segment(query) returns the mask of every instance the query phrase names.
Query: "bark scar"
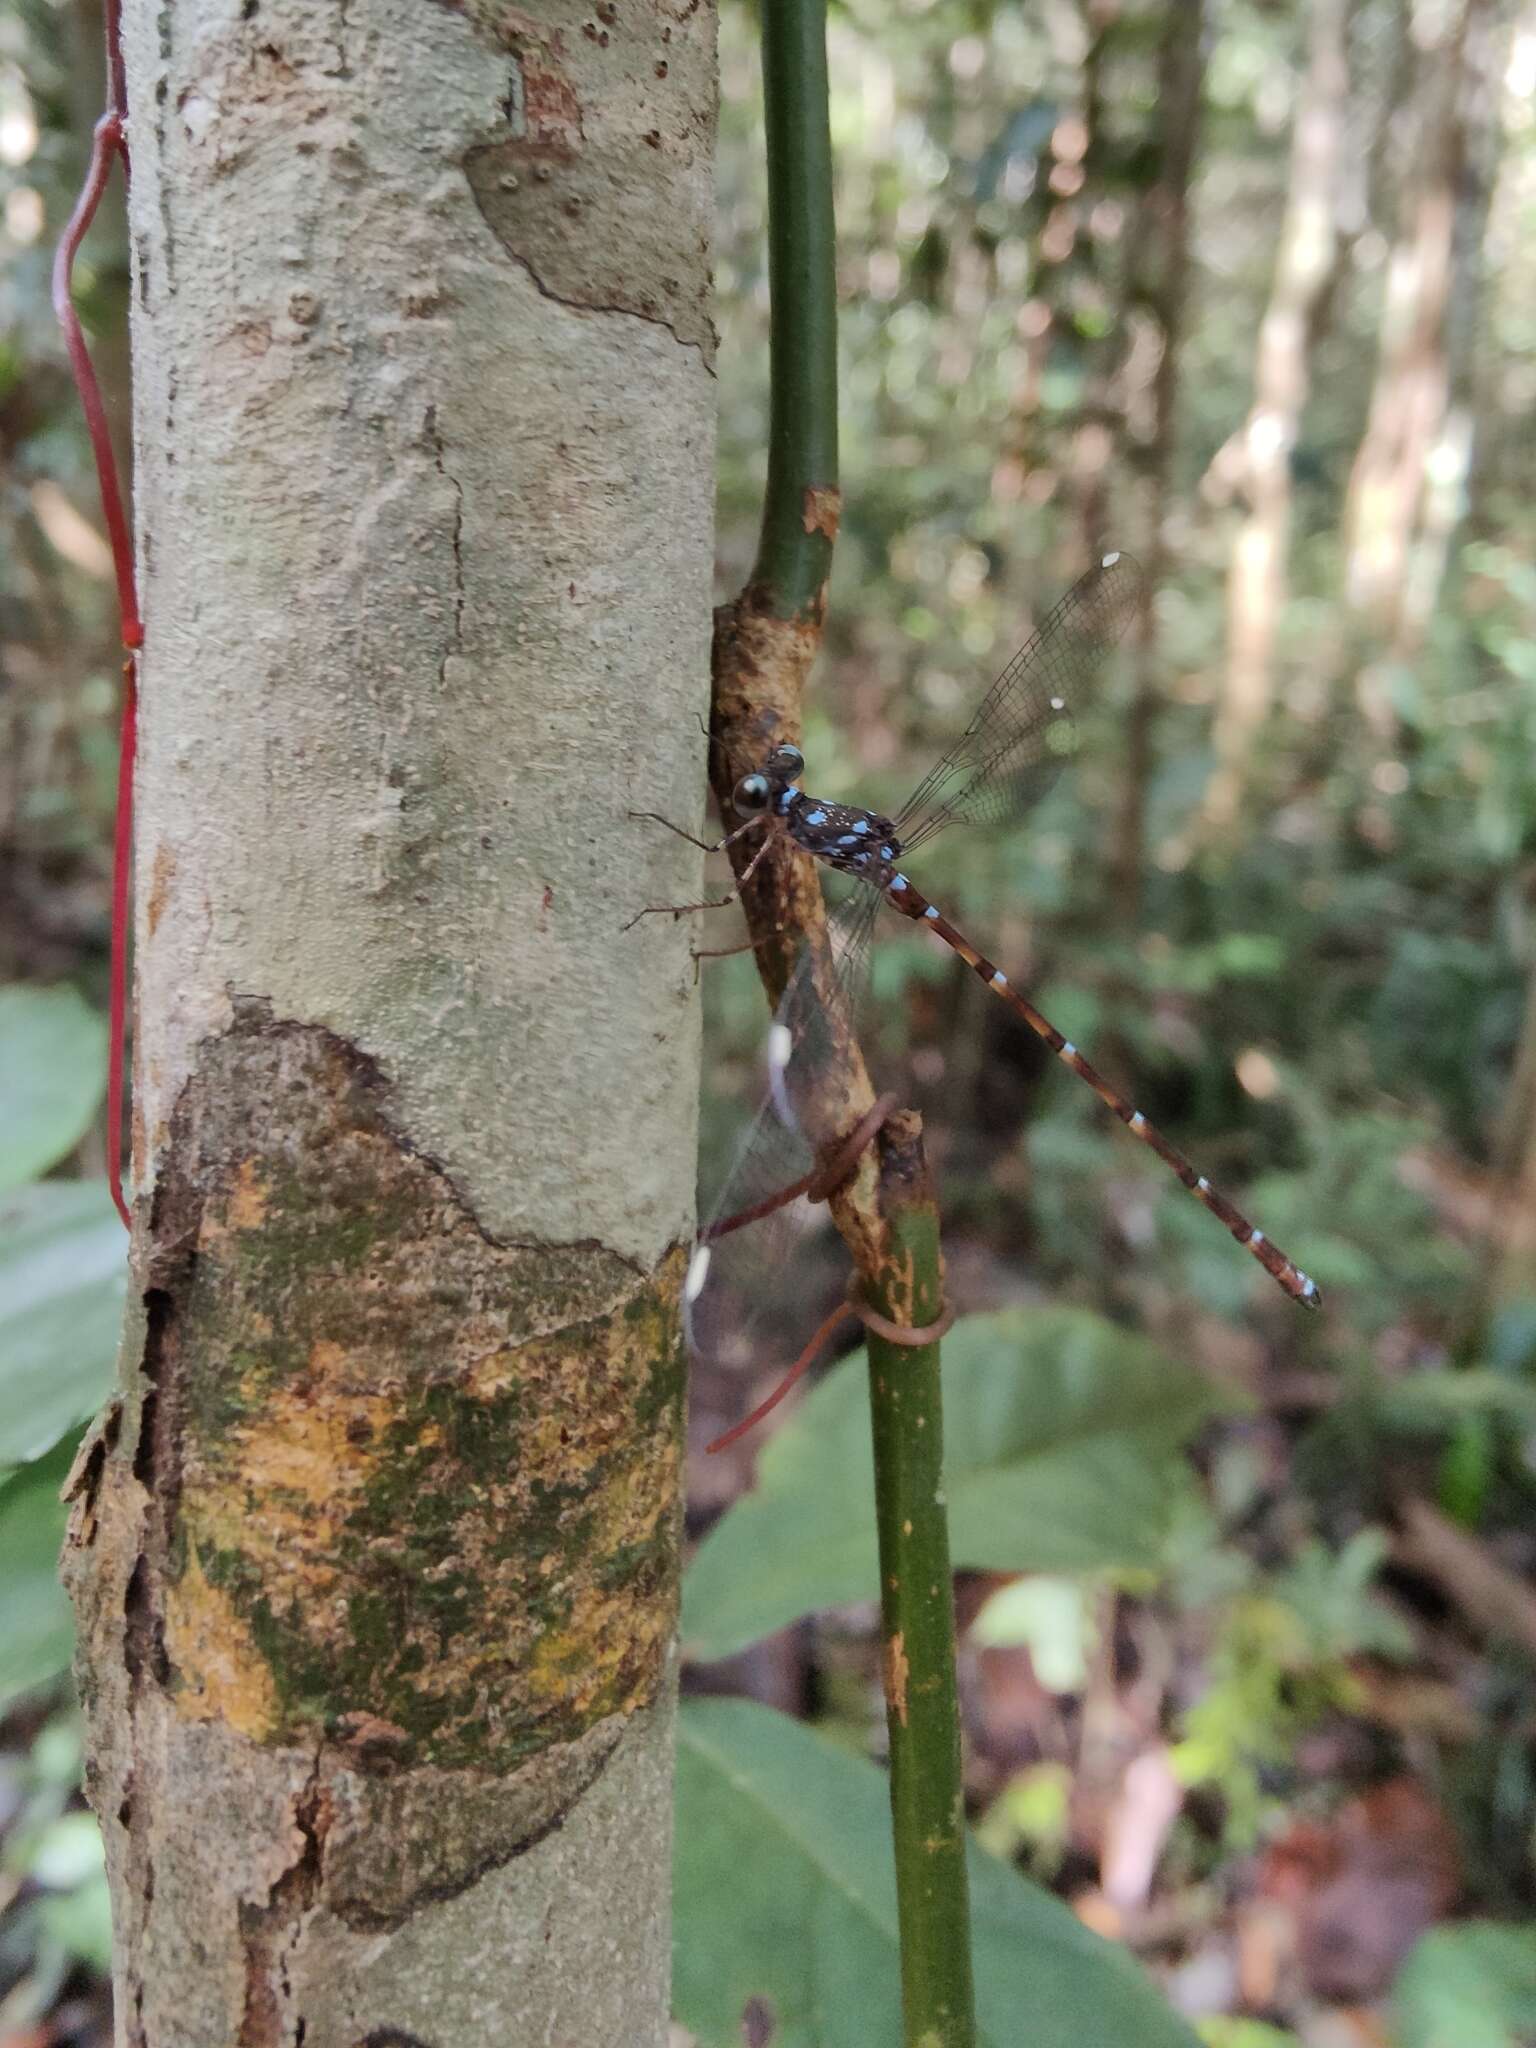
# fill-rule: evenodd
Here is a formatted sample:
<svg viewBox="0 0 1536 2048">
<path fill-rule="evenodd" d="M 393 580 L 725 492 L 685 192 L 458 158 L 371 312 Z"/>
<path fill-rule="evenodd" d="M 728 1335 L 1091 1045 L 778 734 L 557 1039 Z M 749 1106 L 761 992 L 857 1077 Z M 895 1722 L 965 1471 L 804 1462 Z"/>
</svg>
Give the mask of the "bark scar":
<svg viewBox="0 0 1536 2048">
<path fill-rule="evenodd" d="M 841 493 L 836 486 L 812 486 L 804 489 L 802 501 L 802 523 L 806 533 L 819 532 L 830 542 L 835 541 L 840 523 Z"/>
<path fill-rule="evenodd" d="M 114 1394 L 83 1437 L 59 1496 L 70 1509 L 67 1542 L 71 1549 L 87 1549 L 94 1543 L 97 1530 L 96 1501 L 107 1459 L 118 1446 L 123 1408 L 122 1398 Z"/>
<path fill-rule="evenodd" d="M 543 297 L 573 310 L 630 315 L 666 329 L 680 344 L 697 348 L 712 373 L 718 340 L 709 312 L 708 233 L 691 225 L 687 208 L 655 203 L 642 163 L 596 177 L 580 158 L 567 160 L 558 179 L 550 160 L 529 165 L 529 145 L 502 141 L 476 146 L 465 155 L 464 170 L 481 215 L 506 252 L 515 259 Z M 644 197 L 645 210 L 610 220 L 599 217 L 600 206 L 616 206 L 615 194 Z"/>
<path fill-rule="evenodd" d="M 330 1795 L 321 1778 L 321 1760 L 318 1752 L 307 1783 L 291 1803 L 291 1819 L 300 1839 L 295 1857 L 273 1882 L 263 1903 L 242 1902 L 239 1913 L 241 1942 L 245 1955 L 245 1998 L 237 2048 L 276 2048 L 292 2039 L 288 2016 L 293 1992 L 288 1963 L 301 1938 L 306 1917 L 321 1894 L 325 1843 L 333 1819 Z"/>
<path fill-rule="evenodd" d="M 426 428 L 437 471 L 452 488 L 454 495 L 454 512 L 450 535 L 455 579 L 452 640 L 439 657 L 438 678 L 440 689 L 446 687 L 448 659 L 463 652 L 463 626 L 466 598 L 463 554 L 464 494 L 462 483 L 446 466 L 443 438 L 437 416 L 437 409 L 435 405 L 427 408 Z"/>
<path fill-rule="evenodd" d="M 449 1178 L 398 1130 L 377 1064 L 333 1033 L 273 1017 L 269 1004 L 239 996 L 232 1028 L 205 1042 L 175 1107 L 152 1204 L 140 1415 L 133 1464 L 145 1504 L 138 1557 L 126 1581 L 127 1661 L 136 1684 L 162 1687 L 182 1719 L 221 1723 L 255 1742 L 293 1747 L 361 1727 L 353 1764 L 368 1773 L 427 1765 L 504 1770 L 650 1703 L 665 1671 L 677 1537 L 680 1247 L 652 1274 L 598 1245 L 506 1244 L 491 1237 Z"/>
<path fill-rule="evenodd" d="M 885 1653 L 884 1687 L 888 1705 L 894 1712 L 904 1728 L 908 1722 L 907 1690 L 909 1671 L 909 1660 L 905 1651 L 904 1634 L 898 1630 L 887 1642 Z"/>
<path fill-rule="evenodd" d="M 682 345 L 696 348 L 712 372 L 717 341 L 712 321 L 711 208 L 699 174 L 712 156 L 713 114 L 708 103 L 695 104 L 688 67 L 668 62 L 639 21 L 620 35 L 611 12 L 583 25 L 584 45 L 569 53 L 560 30 L 493 0 L 438 0 L 513 60 L 513 81 L 503 103 L 505 131 L 471 147 L 463 157 L 464 172 L 484 222 L 544 297 L 572 309 L 633 316 L 664 328 Z"/>
</svg>

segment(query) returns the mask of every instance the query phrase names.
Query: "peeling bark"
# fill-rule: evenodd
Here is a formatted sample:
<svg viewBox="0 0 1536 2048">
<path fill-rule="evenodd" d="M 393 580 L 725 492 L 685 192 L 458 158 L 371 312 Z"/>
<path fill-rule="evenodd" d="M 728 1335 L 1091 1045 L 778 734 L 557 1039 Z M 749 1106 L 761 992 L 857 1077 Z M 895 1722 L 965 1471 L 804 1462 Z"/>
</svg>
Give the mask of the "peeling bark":
<svg viewBox="0 0 1536 2048">
<path fill-rule="evenodd" d="M 698 0 L 641 9 L 547 0 L 543 19 L 494 0 L 438 0 L 459 9 L 516 60 L 506 108 L 510 134 L 474 147 L 465 156 L 465 171 L 487 225 L 545 294 L 567 305 L 626 312 L 663 324 L 714 362 L 708 225 L 686 211 L 656 204 L 656 157 L 668 159 L 680 170 L 710 169 L 713 115 L 693 100 L 687 69 L 672 73 L 673 36 L 696 13 Z M 587 84 L 580 95 L 572 83 L 570 59 L 579 51 Z"/>
<path fill-rule="evenodd" d="M 67 1569 L 80 1623 L 79 1676 L 114 1901 L 119 2042 L 138 2048 L 438 2048 L 460 2040 L 656 2044 L 666 2040 L 670 1771 L 682 1377 L 677 1301 L 693 1193 L 697 1020 L 686 929 L 619 933 L 639 901 L 698 893 L 691 854 L 628 823 L 636 790 L 676 817 L 697 812 L 708 657 L 713 406 L 707 297 L 714 26 L 702 8 L 645 0 L 594 31 L 554 0 L 543 17 L 479 0 L 139 4 L 125 22 L 132 127 L 138 523 L 146 627 L 139 784 L 134 1272 L 116 1399 L 75 1464 Z M 553 165 L 549 193 L 490 219 L 480 175 L 511 148 Z"/>
</svg>

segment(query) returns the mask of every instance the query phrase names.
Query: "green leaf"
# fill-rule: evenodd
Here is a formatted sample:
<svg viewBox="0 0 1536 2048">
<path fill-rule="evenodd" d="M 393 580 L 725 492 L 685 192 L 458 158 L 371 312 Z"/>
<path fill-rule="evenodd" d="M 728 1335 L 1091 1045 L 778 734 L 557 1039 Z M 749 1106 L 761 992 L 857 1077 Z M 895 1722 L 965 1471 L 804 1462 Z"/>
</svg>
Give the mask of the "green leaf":
<svg viewBox="0 0 1536 2048">
<path fill-rule="evenodd" d="M 1081 1579 L 1035 1574 L 1009 1581 L 987 1598 L 971 1625 L 968 1638 L 976 1648 L 1028 1646 L 1035 1675 L 1041 1684 L 1060 1695 L 1083 1691 L 1088 1680 L 1089 1662 L 1096 1640 L 1095 1606 L 1089 1586 Z"/>
<path fill-rule="evenodd" d="M 53 1677 L 68 1666 L 73 1646 L 72 1612 L 58 1579 L 57 1567 L 67 1513 L 57 1496 L 72 1463 L 75 1446 L 71 1441 L 14 1474 L 0 1486 L 0 1705 Z"/>
<path fill-rule="evenodd" d="M 39 1456 L 100 1406 L 109 1389 L 125 1293 L 127 1239 L 103 1181 L 50 1181 L 0 1195 L 0 1466 L 24 1463 Z"/>
<path fill-rule="evenodd" d="M 1475 1922 L 1431 1931 L 1418 1942 L 1398 1976 L 1393 1998 L 1399 2048 L 1523 2048 L 1536 2032 L 1536 1932 L 1526 1927 Z"/>
<path fill-rule="evenodd" d="M 17 1186 L 52 1168 L 73 1149 L 90 1125 L 102 1096 L 107 1033 L 104 1021 L 67 985 L 50 988 L 15 985 L 0 989 L 0 1191 Z"/>
<path fill-rule="evenodd" d="M 1061 1573 L 1155 1565 L 1184 1479 L 1176 1447 L 1210 1409 L 1210 1390 L 1195 1372 L 1150 1343 L 1086 1311 L 1060 1308 L 967 1317 L 944 1341 L 943 1370 L 951 1552 L 957 1567 Z M 877 1596 L 872 1458 L 863 1354 L 838 1365 L 762 1452 L 756 1489 L 736 1504 L 702 1542 L 683 1586 L 683 1639 L 691 1655 L 721 1658 L 809 1611 Z"/>
<path fill-rule="evenodd" d="M 683 1704 L 678 1761 L 674 1904 L 674 2011 L 704 2048 L 738 2048 L 744 2008 L 755 1998 L 772 2013 L 774 2048 L 860 2048 L 901 2039 L 900 1974 L 887 1781 L 878 1769 L 772 1710 L 747 1701 L 695 1700 Z M 1194 2048 L 1194 2040 L 1129 1956 L 1084 1928 L 1064 1906 L 971 1843 L 969 1857 L 980 2048 L 1084 2048 L 1084 2043 L 1135 2043 L 1137 2048 Z"/>
<path fill-rule="evenodd" d="M 112 1938 L 110 1896 L 106 1877 L 98 1874 L 71 1891 L 44 1897 L 39 1903 L 39 1916 L 45 1932 L 71 1957 L 80 1960 L 105 1976 L 112 1967 Z"/>
<path fill-rule="evenodd" d="M 1447 1436 L 1467 1422 L 1502 1416 L 1522 1429 L 1536 1428 L 1536 1386 L 1500 1370 L 1470 1368 L 1463 1370 L 1427 1370 L 1401 1382 L 1369 1384 L 1363 1392 L 1384 1425 L 1426 1435 Z"/>
<path fill-rule="evenodd" d="M 1263 2023 L 1246 2019 L 1217 2016 L 1198 2023 L 1197 2033 L 1205 2048 L 1304 2048 L 1302 2044 L 1294 2034 L 1278 2030 Z"/>
<path fill-rule="evenodd" d="M 87 1811 L 73 1810 L 59 1816 L 41 1831 L 29 1859 L 28 1875 L 40 1886 L 57 1891 L 73 1890 L 103 1870 L 103 1845 L 94 1815 Z"/>
</svg>

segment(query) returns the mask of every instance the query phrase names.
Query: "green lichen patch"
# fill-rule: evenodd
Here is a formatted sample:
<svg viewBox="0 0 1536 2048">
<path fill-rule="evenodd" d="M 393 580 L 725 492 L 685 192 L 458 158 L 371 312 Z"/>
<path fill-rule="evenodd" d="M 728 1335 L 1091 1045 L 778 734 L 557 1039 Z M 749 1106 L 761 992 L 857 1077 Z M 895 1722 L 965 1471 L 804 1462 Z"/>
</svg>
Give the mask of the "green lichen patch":
<svg viewBox="0 0 1536 2048">
<path fill-rule="evenodd" d="M 176 1114 L 156 1207 L 161 1308 L 146 1369 L 153 1387 L 146 1476 L 161 1507 L 158 1602 L 170 1683 L 182 1713 L 224 1720 L 258 1741 L 303 1742 L 364 1714 L 401 1732 L 390 1760 L 500 1768 L 655 1697 L 673 1627 L 682 1374 L 677 1310 L 682 1250 L 645 1277 L 599 1246 L 510 1247 L 490 1242 L 440 1168 L 413 1152 L 391 1125 L 378 1071 L 328 1032 L 286 1024 L 247 1004 L 230 1033 L 212 1043 Z"/>
</svg>

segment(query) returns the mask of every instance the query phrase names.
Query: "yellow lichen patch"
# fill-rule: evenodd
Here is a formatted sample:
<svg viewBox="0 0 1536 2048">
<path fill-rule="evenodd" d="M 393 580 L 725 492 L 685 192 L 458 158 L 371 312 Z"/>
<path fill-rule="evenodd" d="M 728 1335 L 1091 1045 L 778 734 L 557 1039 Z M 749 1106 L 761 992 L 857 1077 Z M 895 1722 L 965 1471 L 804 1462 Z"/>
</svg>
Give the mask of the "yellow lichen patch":
<svg viewBox="0 0 1536 2048">
<path fill-rule="evenodd" d="M 520 1353 L 518 1379 L 538 1405 L 520 1430 L 515 1481 L 522 1491 L 589 1486 L 594 1465 L 634 1438 L 634 1411 L 646 1396 L 656 1357 L 657 1332 L 649 1319 L 633 1325 L 620 1318 L 608 1323 L 606 1355 L 596 1359 L 587 1344 L 549 1341 L 526 1345 Z M 639 1540 L 654 1529 L 657 1513 L 670 1509 L 675 1481 L 674 1461 L 663 1454 L 661 1466 L 632 1472 L 633 1487 L 611 1477 L 600 1495 L 583 1500 L 584 1512 L 598 1515 L 605 1525 L 604 1541 L 615 1547 Z M 659 1286 L 669 1290 L 678 1265 L 673 1259 L 658 1277 Z M 604 1390 L 602 1400 L 592 1398 L 596 1384 Z"/>
<path fill-rule="evenodd" d="M 540 1399 L 551 1404 L 529 1417 L 519 1435 L 515 1483 L 525 1493 L 536 1487 L 547 1489 L 577 1485 L 590 1474 L 593 1463 L 623 1430 L 622 1419 L 592 1413 L 579 1394 L 585 1363 L 563 1346 L 542 1343 L 525 1347 L 519 1361 L 520 1377 L 539 1388 Z"/>
<path fill-rule="evenodd" d="M 376 1454 L 372 1447 L 396 1406 L 386 1395 L 330 1389 L 312 1380 L 269 1391 L 257 1421 L 231 1434 L 228 1478 L 249 1491 L 253 1499 L 283 1493 L 314 1508 L 344 1512 L 346 1495 L 360 1493 L 369 1479 Z"/>
<path fill-rule="evenodd" d="M 196 1465 L 183 1498 L 183 1518 L 191 1540 L 240 1557 L 270 1588 L 272 1605 L 324 1604 L 339 1583 L 334 1547 L 351 1506 L 363 1495 L 380 1459 L 382 1434 L 399 1405 L 391 1396 L 345 1385 L 346 1354 L 339 1345 L 321 1342 L 311 1352 L 312 1377 L 260 1393 L 247 1382 L 239 1390 L 252 1419 L 231 1429 L 215 1465 Z"/>
<path fill-rule="evenodd" d="M 908 1720 L 907 1690 L 909 1671 L 909 1661 L 905 1650 L 903 1633 L 898 1631 L 886 1642 L 884 1660 L 884 1687 L 888 1708 L 895 1713 L 902 1726 L 906 1727 Z"/>
<path fill-rule="evenodd" d="M 258 1230 L 267 1215 L 269 1191 L 258 1159 L 247 1157 L 235 1167 L 220 1201 L 206 1206 L 200 1218 L 199 1231 L 199 1249 L 201 1256 L 210 1257 L 220 1254 L 237 1234 Z"/>
<path fill-rule="evenodd" d="M 605 1561 L 602 1543 L 591 1544 L 590 1554 L 550 1553 L 532 1563 L 524 1558 L 493 1560 L 484 1523 L 504 1523 L 505 1515 L 466 1516 L 460 1526 L 470 1543 L 458 1561 L 480 1590 L 485 1614 L 502 1617 L 501 1633 L 482 1627 L 449 1645 L 436 1641 L 416 1683 L 419 1693 L 454 1703 L 461 1712 L 466 1701 L 495 1700 L 498 1712 L 582 1726 L 615 1712 L 631 1712 L 653 1700 L 673 1630 L 673 1610 L 664 1573 L 642 1594 L 628 1577 L 608 1585 L 593 1575 Z"/>
<path fill-rule="evenodd" d="M 195 1546 L 180 1577 L 167 1588 L 164 1618 L 166 1649 L 177 1676 L 176 1705 L 188 1719 L 220 1721 L 255 1740 L 265 1739 L 276 1725 L 278 1704 L 271 1674 L 240 1612 L 225 1592 L 207 1579 Z"/>
<path fill-rule="evenodd" d="M 227 1220 L 230 1228 L 237 1230 L 253 1230 L 261 1227 L 267 1212 L 267 1189 L 257 1160 L 249 1158 L 240 1163 L 236 1170 L 227 1205 Z"/>
<path fill-rule="evenodd" d="M 506 1391 L 514 1382 L 518 1374 L 519 1352 L 514 1348 L 498 1347 L 472 1360 L 467 1368 L 463 1382 L 466 1393 L 477 1399 L 484 1400 Z"/>
<path fill-rule="evenodd" d="M 621 1560 L 666 1554 L 678 1516 L 678 1462 L 671 1407 L 655 1407 L 652 1387 L 659 1354 L 675 1346 L 675 1299 L 684 1264 L 681 1252 L 671 1257 L 647 1294 L 657 1307 L 648 1315 L 617 1314 L 558 1339 L 538 1339 L 500 1362 L 497 1380 L 511 1363 L 525 1402 L 514 1461 L 489 1498 L 467 1499 L 455 1532 L 454 1556 L 482 1591 L 487 1609 L 509 1616 L 509 1637 L 492 1648 L 498 1661 L 526 1660 L 513 1685 L 524 1690 L 537 1714 L 555 1707 L 578 1718 L 633 1709 L 652 1698 L 674 1622 L 663 1573 L 657 1575 L 654 1598 L 638 1598 Z M 451 1692 L 488 1656 L 484 1643 L 463 1643 L 460 1660 L 439 1658 L 426 1685 Z M 546 1549 L 506 1551 L 505 1532 L 542 1505 Z M 647 1402 L 655 1412 L 651 1431 L 636 1438 L 635 1411 Z M 552 1501 L 566 1502 L 564 1512 L 549 1516 Z"/>
<path fill-rule="evenodd" d="M 533 1700 L 553 1702 L 585 1719 L 594 1713 L 631 1712 L 650 1701 L 672 1626 L 670 1611 L 653 1602 L 636 1602 L 631 1593 L 585 1586 L 576 1593 L 565 1629 L 546 1631 L 532 1647 L 527 1670 L 527 1688 Z"/>
<path fill-rule="evenodd" d="M 594 1549 L 600 1555 L 613 1555 L 653 1545 L 676 1514 L 678 1503 L 678 1466 L 669 1446 L 658 1445 L 655 1469 L 643 1476 L 634 1474 L 629 1485 L 607 1489 L 596 1502 L 593 1523 Z"/>
<path fill-rule="evenodd" d="M 322 1031 L 275 1021 L 263 1006 L 237 1004 L 233 1029 L 214 1041 L 179 1117 L 162 1203 L 167 1240 L 201 1255 L 168 1262 L 155 1365 L 159 1497 L 171 1504 L 164 1570 L 172 1690 L 192 1715 L 218 1715 L 271 1741 L 301 1741 L 363 1713 L 399 1732 L 398 1753 L 415 1761 L 497 1768 L 656 1697 L 673 1629 L 678 1531 L 679 1303 L 685 1248 L 646 1276 L 602 1247 L 499 1245 L 485 1235 L 449 1180 L 394 1133 L 381 1077 L 352 1049 Z M 273 1103 L 283 1105 L 283 1140 L 261 1150 Z"/>
</svg>

